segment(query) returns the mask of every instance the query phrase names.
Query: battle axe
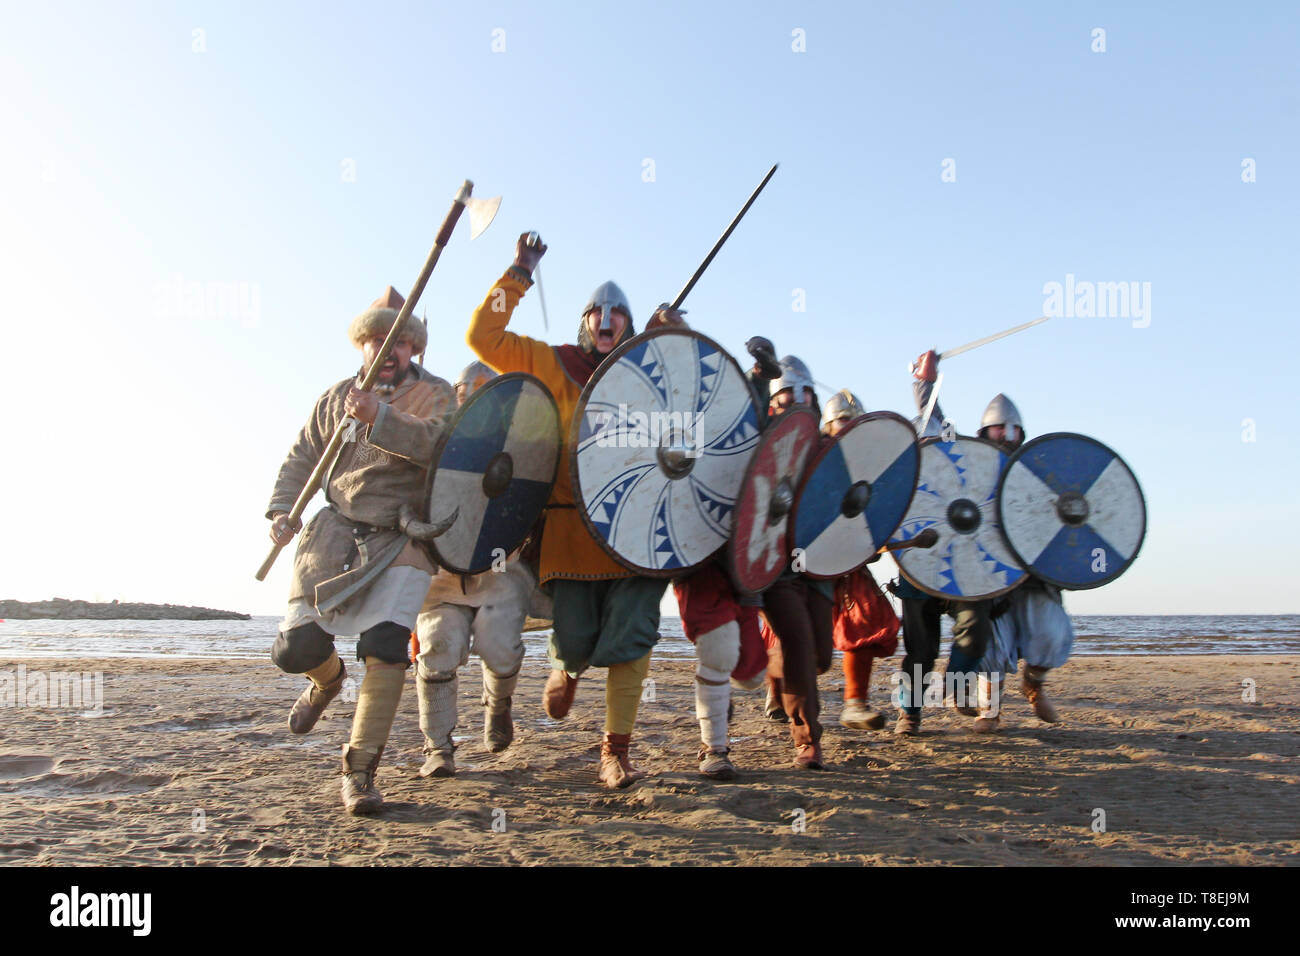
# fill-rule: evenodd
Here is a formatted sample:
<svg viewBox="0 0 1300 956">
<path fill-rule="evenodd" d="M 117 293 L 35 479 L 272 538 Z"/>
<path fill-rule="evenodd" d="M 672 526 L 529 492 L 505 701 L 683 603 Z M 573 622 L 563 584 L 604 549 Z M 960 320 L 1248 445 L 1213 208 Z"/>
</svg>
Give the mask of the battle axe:
<svg viewBox="0 0 1300 956">
<path fill-rule="evenodd" d="M 470 213 L 471 240 L 478 237 L 491 224 L 499 207 L 501 196 L 486 200 L 471 199 L 472 182 L 466 179 L 456 196 L 417 279 L 375 358 L 358 388 L 363 391 L 372 390 L 382 368 L 403 332 L 441 254 L 447 244 L 462 213 L 468 208 Z M 297 528 L 307 505 L 321 487 L 324 476 L 332 466 L 342 446 L 344 433 L 356 422 L 349 416 L 339 423 L 324 453 L 297 499 L 288 517 L 288 525 Z M 276 544 L 257 572 L 256 580 L 263 581 L 284 545 Z"/>
</svg>

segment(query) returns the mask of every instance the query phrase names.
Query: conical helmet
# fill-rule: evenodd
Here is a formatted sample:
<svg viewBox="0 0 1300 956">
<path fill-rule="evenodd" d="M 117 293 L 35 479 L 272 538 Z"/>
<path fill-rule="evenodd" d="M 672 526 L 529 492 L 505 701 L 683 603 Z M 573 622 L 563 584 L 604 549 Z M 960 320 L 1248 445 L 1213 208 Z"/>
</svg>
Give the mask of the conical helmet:
<svg viewBox="0 0 1300 956">
<path fill-rule="evenodd" d="M 476 387 L 497 376 L 496 372 L 484 363 L 480 361 L 474 361 L 464 368 L 455 382 L 455 386 L 467 385 Z"/>
<path fill-rule="evenodd" d="M 587 351 L 594 351 L 594 345 L 587 327 L 587 315 L 594 310 L 601 310 L 600 329 L 610 329 L 610 311 L 617 308 L 627 316 L 625 332 L 616 345 L 636 334 L 630 306 L 625 295 L 618 285 L 612 281 L 606 281 L 596 288 L 591 295 L 580 316 L 580 325 L 578 341 L 580 347 Z"/>
<path fill-rule="evenodd" d="M 1018 426 L 1023 434 L 1024 430 L 1024 425 L 1017 407 L 1005 394 L 999 393 L 990 402 L 984 412 L 981 422 L 981 429 L 997 425 L 1002 425 L 1008 427 L 1013 425 Z"/>
<path fill-rule="evenodd" d="M 826 432 L 832 422 L 838 419 L 853 420 L 866 413 L 862 404 L 853 392 L 847 389 L 841 389 L 828 399 L 824 409 L 822 421 L 822 431 Z"/>
<path fill-rule="evenodd" d="M 786 389 L 794 389 L 796 400 L 802 400 L 803 396 L 801 391 L 804 387 L 815 390 L 815 386 L 808 368 L 802 360 L 792 355 L 787 355 L 779 360 L 779 364 L 782 370 L 782 375 L 770 382 L 770 395 L 774 396 Z"/>
</svg>

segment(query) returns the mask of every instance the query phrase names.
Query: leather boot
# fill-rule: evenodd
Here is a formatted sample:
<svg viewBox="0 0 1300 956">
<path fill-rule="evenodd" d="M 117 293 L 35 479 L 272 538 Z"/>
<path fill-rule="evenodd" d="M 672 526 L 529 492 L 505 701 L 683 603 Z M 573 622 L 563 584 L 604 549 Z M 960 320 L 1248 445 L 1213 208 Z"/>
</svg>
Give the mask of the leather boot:
<svg viewBox="0 0 1300 956">
<path fill-rule="evenodd" d="M 708 778 L 718 780 L 734 780 L 737 775 L 736 769 L 729 759 L 729 748 L 724 747 L 719 749 L 712 748 L 702 743 L 698 756 L 700 774 Z"/>
<path fill-rule="evenodd" d="M 513 740 L 513 723 L 511 713 L 512 697 L 508 696 L 491 702 L 485 690 L 482 700 L 485 709 L 484 720 L 484 744 L 487 750 L 496 753 L 506 750 Z"/>
<path fill-rule="evenodd" d="M 375 784 L 376 770 L 384 748 L 366 760 L 364 751 L 355 751 L 348 745 L 344 745 L 342 753 L 342 800 L 347 811 L 352 814 L 359 815 L 376 813 L 383 808 L 383 799 Z"/>
<path fill-rule="evenodd" d="M 645 773 L 636 769 L 630 764 L 628 753 L 631 738 L 631 734 L 622 734 L 606 733 L 602 744 L 599 777 L 602 784 L 608 789 L 622 789 L 645 777 Z"/>
<path fill-rule="evenodd" d="M 288 726 L 293 734 L 306 734 L 314 727 L 328 705 L 340 692 L 346 678 L 346 667 L 340 659 L 340 670 L 336 678 L 327 685 L 318 686 L 313 680 L 292 706 L 288 719 Z"/>
<path fill-rule="evenodd" d="M 783 707 L 781 685 L 777 679 L 768 676 L 767 683 L 767 694 L 764 706 L 764 712 L 767 719 L 777 722 L 787 723 L 789 719 L 787 712 Z"/>
<path fill-rule="evenodd" d="M 506 750 L 513 740 L 514 733 L 511 713 L 513 693 L 517 685 L 519 669 L 513 674 L 503 677 L 494 674 L 483 665 L 483 688 L 482 703 L 485 709 L 484 724 L 484 745 L 489 752 L 497 753 Z"/>
<path fill-rule="evenodd" d="M 568 714 L 575 697 L 578 679 L 571 677 L 564 670 L 552 669 L 543 691 L 543 704 L 545 713 L 550 717 L 557 720 L 562 719 Z"/>
<path fill-rule="evenodd" d="M 820 745 L 816 743 L 808 743 L 796 746 L 796 755 L 794 759 L 794 766 L 799 769 L 826 770 Z"/>
<path fill-rule="evenodd" d="M 1044 689 L 1046 670 L 1026 666 L 1022 680 L 1021 691 L 1030 703 L 1036 715 L 1041 720 L 1048 723 L 1058 723 L 1060 719 L 1058 712 L 1046 697 Z"/>
</svg>

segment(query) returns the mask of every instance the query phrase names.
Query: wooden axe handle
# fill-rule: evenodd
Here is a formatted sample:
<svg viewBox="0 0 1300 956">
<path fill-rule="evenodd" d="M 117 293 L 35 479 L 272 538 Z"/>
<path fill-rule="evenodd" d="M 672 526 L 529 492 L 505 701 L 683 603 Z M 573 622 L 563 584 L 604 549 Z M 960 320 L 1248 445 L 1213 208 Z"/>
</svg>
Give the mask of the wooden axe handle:
<svg viewBox="0 0 1300 956">
<path fill-rule="evenodd" d="M 359 387 L 363 391 L 370 391 L 390 353 L 395 346 L 444 248 L 448 241 L 472 191 L 473 183 L 465 179 L 438 233 L 432 248 L 411 291 Z M 325 451 L 299 495 L 289 515 L 290 526 L 297 526 L 305 509 L 322 485 L 324 475 L 332 465 L 342 445 L 342 437 L 352 419 L 346 418 L 337 426 Z M 257 572 L 256 580 L 263 581 L 285 545 L 275 544 Z"/>
</svg>

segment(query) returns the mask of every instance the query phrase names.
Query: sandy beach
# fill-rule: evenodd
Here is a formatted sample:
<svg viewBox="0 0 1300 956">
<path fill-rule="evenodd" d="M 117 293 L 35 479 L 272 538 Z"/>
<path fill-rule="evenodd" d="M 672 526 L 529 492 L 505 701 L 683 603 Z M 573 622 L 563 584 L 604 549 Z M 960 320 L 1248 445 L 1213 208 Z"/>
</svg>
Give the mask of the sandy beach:
<svg viewBox="0 0 1300 956">
<path fill-rule="evenodd" d="M 1003 732 L 997 738 L 974 735 L 967 717 L 928 708 L 920 738 L 846 730 L 838 725 L 842 685 L 837 669 L 821 679 L 827 773 L 794 771 L 786 727 L 763 718 L 761 695 L 737 693 L 732 745 L 741 780 L 714 784 L 697 775 L 691 662 L 655 661 L 654 700 L 642 703 L 632 760 L 651 776 L 625 792 L 599 789 L 595 774 L 603 708 L 604 671 L 584 676 L 572 714 L 564 722 L 549 721 L 539 707 L 545 665 L 528 662 L 516 701 L 516 742 L 499 756 L 482 748 L 477 661 L 462 671 L 458 777 L 422 780 L 416 699 L 410 679 L 377 782 L 390 806 L 377 818 L 349 818 L 340 808 L 337 769 L 354 705 L 337 700 L 310 736 L 294 738 L 283 720 L 302 683 L 265 663 L 235 660 L 16 660 L 0 663 L 0 670 L 102 672 L 104 709 L 97 717 L 61 707 L 0 707 L 0 862 L 8 865 L 259 864 L 411 865 L 416 864 L 999 864 L 1012 865 L 1293 864 L 1300 860 L 1300 826 L 1295 813 L 1300 766 L 1300 656 L 1079 657 L 1055 675 L 1050 689 L 1066 720 L 1052 727 L 1038 722 L 1016 688 L 1004 700 Z M 885 704 L 896 659 L 876 669 L 872 703 Z M 1255 702 L 1243 701 L 1244 681 L 1253 682 Z"/>
</svg>

